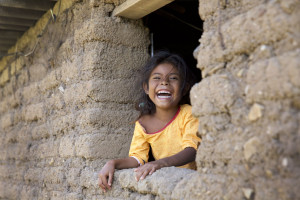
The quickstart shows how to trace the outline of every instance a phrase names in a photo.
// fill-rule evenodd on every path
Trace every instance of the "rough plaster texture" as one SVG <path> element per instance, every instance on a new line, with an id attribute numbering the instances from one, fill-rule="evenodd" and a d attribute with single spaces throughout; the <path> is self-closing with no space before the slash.
<path id="1" fill-rule="evenodd" d="M 200 41 L 200 45 L 194 53 L 203 76 L 202 81 L 194 86 L 191 92 L 193 112 L 200 120 L 199 134 L 203 140 L 197 154 L 197 171 L 172 167 L 162 169 L 140 182 L 135 181 L 132 169 L 117 171 L 115 175 L 113 189 L 104 195 L 97 186 L 97 172 L 107 159 L 126 156 L 133 128 L 129 122 L 134 119 L 132 83 L 137 69 L 147 58 L 148 32 L 139 21 L 109 17 L 113 7 L 125 1 L 94 1 L 75 2 L 74 6 L 59 17 L 58 22 L 50 25 L 33 56 L 7 60 L 1 73 L 0 114 L 0 199 L 145 199 L 149 200 L 156 199 L 229 199 L 299 199 L 298 186 L 300 182 L 299 155 L 300 132 L 299 128 L 300 112 L 300 80 L 299 1 L 293 0 L 270 1 L 248 0 L 233 1 L 199 0 L 199 13 L 204 22 L 204 31 Z"/>
<path id="2" fill-rule="evenodd" d="M 104 164 L 109 159 L 127 156 L 133 129 L 132 122 L 136 116 L 133 104 L 135 93 L 133 86 L 136 79 L 136 72 L 149 56 L 147 52 L 149 43 L 148 32 L 141 22 L 111 17 L 110 13 L 119 1 L 86 1 L 70 3 L 70 8 L 61 13 L 55 22 L 50 22 L 36 47 L 35 53 L 27 56 L 5 58 L 5 66 L 1 65 L 2 73 L 0 96 L 0 199 L 90 199 L 97 195 L 101 194 L 99 188 L 90 188 L 89 185 L 92 180 L 89 174 L 93 176 Z M 33 42 L 26 44 L 24 51 L 31 48 L 31 43 L 35 44 L 36 36 L 32 36 Z M 21 43 L 29 42 L 27 36 Z"/>
<path id="3" fill-rule="evenodd" d="M 200 178 L 194 181 L 194 185 L 204 184 L 212 192 L 200 199 L 299 199 L 298 187 L 300 180 L 300 167 L 299 152 L 300 133 L 299 124 L 300 116 L 299 112 L 300 66 L 300 51 L 299 34 L 300 28 L 299 1 L 211 1 L 201 0 L 200 5 L 200 16 L 205 20 L 204 29 L 197 52 L 198 66 L 203 71 L 203 78 L 201 82 L 194 86 L 191 95 L 194 114 L 199 117 L 200 121 L 199 133 L 203 139 L 197 154 L 197 165 Z"/>

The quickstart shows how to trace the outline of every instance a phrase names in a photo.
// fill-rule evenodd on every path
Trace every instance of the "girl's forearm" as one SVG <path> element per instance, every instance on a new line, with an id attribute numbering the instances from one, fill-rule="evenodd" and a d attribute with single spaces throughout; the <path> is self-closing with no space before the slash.
<path id="1" fill-rule="evenodd" d="M 156 161 L 154 162 L 158 162 L 161 166 L 162 167 L 179 166 L 181 166 L 191 162 L 195 160 L 196 155 L 196 151 L 195 149 L 191 147 L 188 147 L 186 148 L 180 152 L 172 156 L 168 157 Z"/>
<path id="2" fill-rule="evenodd" d="M 108 161 L 108 163 L 113 164 L 115 167 L 115 169 L 121 169 L 134 168 L 139 166 L 138 162 L 133 158 L 131 157 L 127 157 L 129 158 L 120 159 L 112 160 Z"/>

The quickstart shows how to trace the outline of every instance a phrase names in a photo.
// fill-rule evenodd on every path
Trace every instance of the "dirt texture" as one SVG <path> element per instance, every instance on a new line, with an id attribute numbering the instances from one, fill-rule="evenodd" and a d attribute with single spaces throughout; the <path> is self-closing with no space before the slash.
<path id="1" fill-rule="evenodd" d="M 203 80 L 193 87 L 191 94 L 193 109 L 193 113 L 200 118 L 199 134 L 203 140 L 197 154 L 197 163 L 200 176 L 194 183 L 205 182 L 211 193 L 201 199 L 300 199 L 297 189 L 300 179 L 300 168 L 299 149 L 300 135 L 299 122 L 300 118 L 299 109 L 300 68 L 299 29 L 300 16 L 298 10 L 300 5 L 298 1 L 214 1 L 205 1 L 200 1 L 200 15 L 205 21 L 204 30 L 197 53 L 198 67 L 203 71 Z"/>
<path id="2" fill-rule="evenodd" d="M 136 95 L 133 89 L 138 69 L 149 57 L 147 52 L 149 43 L 147 29 L 143 26 L 141 21 L 128 20 L 109 16 L 119 1 L 84 1 L 74 3 L 71 7 L 59 15 L 56 22 L 51 21 L 37 44 L 35 52 L 29 56 L 7 59 L 1 77 L 7 76 L 1 83 L 0 102 L 0 199 L 90 199 L 92 195 L 101 194 L 101 190 L 87 187 L 91 180 L 90 173 L 94 178 L 94 173 L 100 169 L 109 158 L 127 157 L 133 130 L 132 122 L 137 115 L 134 109 L 134 99 Z M 23 51 L 31 50 L 35 43 L 36 36 L 34 36 Z"/>
<path id="3" fill-rule="evenodd" d="M 193 86 L 191 94 L 193 114 L 200 119 L 199 133 L 203 140 L 196 155 L 197 171 L 172 167 L 159 170 L 141 182 L 135 182 L 133 169 L 116 171 L 114 178 L 113 189 L 104 194 L 97 185 L 97 173 L 107 160 L 127 156 L 133 129 L 132 122 L 138 114 L 134 110 L 134 99 L 136 95 L 133 89 L 137 71 L 148 58 L 149 32 L 140 20 L 131 20 L 111 16 L 112 10 L 126 0 L 93 0 L 75 1 L 66 1 L 64 12 L 59 15 L 56 22 L 49 23 L 38 43 L 36 35 L 42 28 L 34 29 L 19 41 L 24 52 L 28 52 L 37 44 L 34 53 L 29 56 L 11 57 L 0 60 L 0 199 L 62 199 L 71 200 L 94 199 L 115 200 L 120 199 L 153 200 L 166 199 L 217 200 L 248 199 L 289 200 L 300 199 L 298 188 L 300 181 L 300 127 L 300 65 L 300 3 L 296 0 L 249 1 L 199 0 L 199 15 L 204 21 L 204 28 L 199 47 L 195 50 L 194 55 L 198 62 L 197 67 L 202 70 L 202 81 Z M 43 28 L 48 20 L 43 18 L 37 24 Z"/>

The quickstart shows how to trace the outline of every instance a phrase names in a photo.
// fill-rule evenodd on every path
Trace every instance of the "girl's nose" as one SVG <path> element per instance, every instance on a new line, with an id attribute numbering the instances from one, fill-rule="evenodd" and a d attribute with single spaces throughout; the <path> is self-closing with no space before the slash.
<path id="1" fill-rule="evenodd" d="M 168 85 L 169 84 L 168 79 L 164 78 L 164 80 L 163 78 L 160 84 L 163 85 Z"/>

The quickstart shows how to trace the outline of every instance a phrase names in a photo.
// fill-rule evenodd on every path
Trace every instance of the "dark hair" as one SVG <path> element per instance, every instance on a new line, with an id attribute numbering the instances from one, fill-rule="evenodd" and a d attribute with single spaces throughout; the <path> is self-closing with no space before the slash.
<path id="1" fill-rule="evenodd" d="M 155 67 L 161 64 L 166 63 L 170 64 L 177 68 L 181 79 L 182 80 L 180 89 L 182 97 L 179 103 L 180 105 L 184 104 L 189 103 L 189 91 L 191 87 L 195 82 L 195 79 L 191 73 L 184 60 L 179 55 L 171 53 L 167 51 L 159 51 L 153 55 L 143 67 L 140 72 L 140 79 L 137 84 L 138 91 L 141 95 L 136 104 L 136 108 L 140 113 L 138 119 L 144 115 L 156 113 L 156 109 L 155 105 L 148 96 L 145 92 L 143 88 L 144 84 L 148 84 L 151 73 Z"/>

